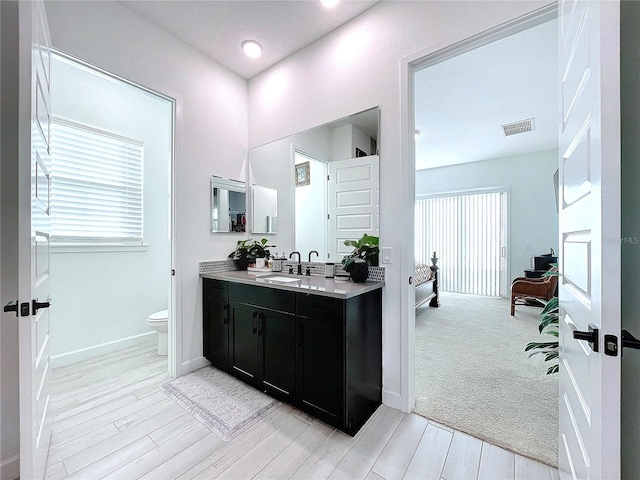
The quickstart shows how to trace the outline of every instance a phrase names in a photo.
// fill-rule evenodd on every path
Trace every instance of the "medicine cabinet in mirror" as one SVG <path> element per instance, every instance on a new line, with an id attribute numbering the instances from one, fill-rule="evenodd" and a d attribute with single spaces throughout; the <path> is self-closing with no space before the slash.
<path id="1" fill-rule="evenodd" d="M 272 240 L 278 245 L 278 251 L 299 251 L 304 256 L 313 249 L 319 252 L 319 260 L 338 262 L 353 249 L 344 245 L 344 239 L 359 239 L 365 233 L 379 237 L 379 188 L 378 129 L 380 113 L 377 107 L 249 150 L 249 182 L 272 191 L 277 200 L 277 211 L 271 210 L 277 218 L 277 237 Z M 258 194 L 253 193 L 251 214 L 256 215 L 253 231 L 257 233 L 276 233 L 276 229 L 268 232 L 268 213 L 260 211 L 267 204 L 260 189 Z"/>
<path id="2" fill-rule="evenodd" d="M 211 176 L 211 231 L 216 233 L 225 232 L 246 232 L 246 190 L 245 183 L 240 181 L 227 179 L 221 177 Z"/>

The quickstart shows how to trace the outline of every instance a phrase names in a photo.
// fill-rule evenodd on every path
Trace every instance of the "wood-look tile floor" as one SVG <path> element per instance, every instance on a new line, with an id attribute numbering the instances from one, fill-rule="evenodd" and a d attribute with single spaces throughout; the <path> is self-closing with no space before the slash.
<path id="1" fill-rule="evenodd" d="M 85 480 L 102 479 L 252 479 L 419 479 L 520 479 L 551 480 L 559 478 L 557 470 L 512 453 L 414 414 L 406 414 L 382 405 L 354 438 L 284 404 L 244 433 L 229 442 L 224 442 L 161 392 L 158 386 L 168 379 L 166 357 L 155 356 L 155 344 L 145 344 L 85 362 L 53 369 L 53 399 L 54 425 L 45 478 L 49 480 L 68 478 Z"/>

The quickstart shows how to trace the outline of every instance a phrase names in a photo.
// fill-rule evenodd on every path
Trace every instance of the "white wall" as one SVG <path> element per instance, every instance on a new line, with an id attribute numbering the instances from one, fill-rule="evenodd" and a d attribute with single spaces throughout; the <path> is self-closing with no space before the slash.
<path id="1" fill-rule="evenodd" d="M 371 144 L 371 138 L 355 126 L 351 124 L 348 124 L 332 129 L 332 156 L 331 161 L 346 160 L 356 157 L 356 147 L 368 154 L 375 154 L 375 152 L 370 152 Z"/>
<path id="2" fill-rule="evenodd" d="M 54 358 L 66 358 L 65 362 L 78 360 L 77 356 L 67 354 L 79 350 L 85 350 L 84 357 L 102 353 L 96 346 L 151 332 L 145 319 L 151 314 L 168 307 L 170 280 L 170 240 L 169 236 L 172 106 L 169 101 L 85 68 L 55 58 L 52 65 L 52 79 L 55 89 L 52 99 L 52 111 L 55 115 L 144 142 L 143 185 L 143 234 L 144 250 L 131 251 L 114 249 L 99 252 L 74 249 L 70 251 L 53 247 L 50 261 L 53 278 L 51 294 L 55 301 L 55 308 L 50 311 L 51 353 Z"/>
<path id="3" fill-rule="evenodd" d="M 327 209 L 327 163 L 307 158 L 296 157 L 300 160 L 296 164 L 309 160 L 310 168 L 310 185 L 295 187 L 295 247 L 304 258 L 310 251 L 314 250 L 318 252 L 318 257 L 313 256 L 312 261 L 327 261 L 327 236 L 328 232 Z"/>
<path id="4" fill-rule="evenodd" d="M 18 3 L 3 1 L 0 4 L 0 60 L 1 69 L 0 74 L 1 104 L 0 155 L 3 159 L 0 163 L 0 231 L 1 235 L 0 248 L 0 305 L 4 306 L 7 302 L 18 299 L 18 286 L 16 280 L 18 276 L 18 236 L 18 191 L 17 187 L 18 131 L 17 117 L 18 113 Z M 13 312 L 7 313 L 0 311 L 0 480 L 13 480 L 19 476 L 19 424 L 18 319 Z"/>
<path id="5" fill-rule="evenodd" d="M 552 150 L 537 153 L 416 171 L 416 195 L 442 193 L 471 190 L 482 188 L 509 187 L 508 225 L 509 241 L 507 247 L 508 261 L 507 286 L 516 277 L 524 275 L 523 269 L 530 269 L 530 257 L 546 253 L 552 248 L 558 254 L 558 214 L 556 208 L 553 175 L 558 167 L 558 150 Z M 525 251 L 525 246 L 529 246 L 529 251 Z"/>
<path id="6" fill-rule="evenodd" d="M 400 407 L 402 403 L 401 393 L 409 388 L 402 384 L 403 361 L 402 342 L 402 316 L 402 285 L 408 280 L 401 277 L 401 271 L 411 264 L 414 253 L 403 246 L 412 219 L 401 217 L 401 212 L 409 212 L 413 201 L 410 192 L 403 192 L 403 184 L 410 173 L 408 164 L 402 163 L 401 136 L 401 123 L 401 62 L 403 58 L 428 48 L 435 51 L 541 7 L 550 2 L 505 1 L 501 2 L 469 1 L 397 2 L 381 2 L 346 24 L 249 81 L 249 146 L 253 147 L 378 105 L 381 112 L 380 136 L 378 140 L 380 159 L 380 224 L 381 245 L 393 248 L 394 264 L 387 265 L 386 284 L 383 295 L 383 401 L 388 405 Z"/>
<path id="7" fill-rule="evenodd" d="M 202 356 L 202 300 L 198 261 L 225 258 L 242 234 L 211 234 L 210 229 L 210 175 L 216 175 L 227 178 L 244 180 L 247 145 L 247 88 L 246 81 L 140 17 L 116 2 L 66 2 L 48 1 L 46 5 L 54 47 L 118 75 L 176 99 L 177 105 L 175 176 L 175 258 L 173 264 L 176 275 L 178 337 L 181 351 L 179 374 L 206 364 Z"/>

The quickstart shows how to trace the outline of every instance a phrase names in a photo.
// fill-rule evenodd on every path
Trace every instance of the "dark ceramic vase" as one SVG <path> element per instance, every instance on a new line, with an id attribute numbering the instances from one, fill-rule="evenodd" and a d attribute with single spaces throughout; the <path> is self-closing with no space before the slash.
<path id="1" fill-rule="evenodd" d="M 354 283 L 362 283 L 366 282 L 369 273 L 369 269 L 367 264 L 363 262 L 364 263 L 352 263 L 350 270 L 350 276 Z"/>
<path id="2" fill-rule="evenodd" d="M 247 270 L 248 266 L 250 262 L 248 258 L 244 257 L 246 258 L 241 258 L 233 261 L 235 265 L 237 270 Z"/>

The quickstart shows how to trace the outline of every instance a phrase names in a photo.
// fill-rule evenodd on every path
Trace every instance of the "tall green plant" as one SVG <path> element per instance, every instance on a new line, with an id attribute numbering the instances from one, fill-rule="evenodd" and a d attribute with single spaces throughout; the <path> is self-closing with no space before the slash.
<path id="1" fill-rule="evenodd" d="M 557 338 L 559 337 L 559 299 L 554 295 L 545 305 L 541 314 L 542 318 L 539 325 L 539 330 L 540 334 L 547 334 Z M 525 351 L 538 350 L 531 353 L 528 358 L 537 354 L 541 354 L 545 355 L 545 362 L 550 361 L 557 360 L 559 356 L 559 340 L 545 342 L 531 342 L 527 344 Z M 545 272 L 544 276 L 559 276 L 558 268 L 558 264 L 554 263 L 549 271 Z M 547 375 L 558 372 L 559 365 L 557 361 L 547 369 Z"/>
<path id="2" fill-rule="evenodd" d="M 557 338 L 559 337 L 559 302 L 557 297 L 552 297 L 546 304 L 541 314 L 542 318 L 538 327 L 540 334 L 547 334 Z M 557 361 L 559 354 L 559 340 L 544 342 L 531 342 L 527 344 L 525 351 L 535 350 L 530 353 L 529 357 L 538 354 L 543 354 L 545 357 L 545 362 L 556 360 L 554 364 L 548 367 L 547 374 L 557 373 L 559 366 Z"/>

